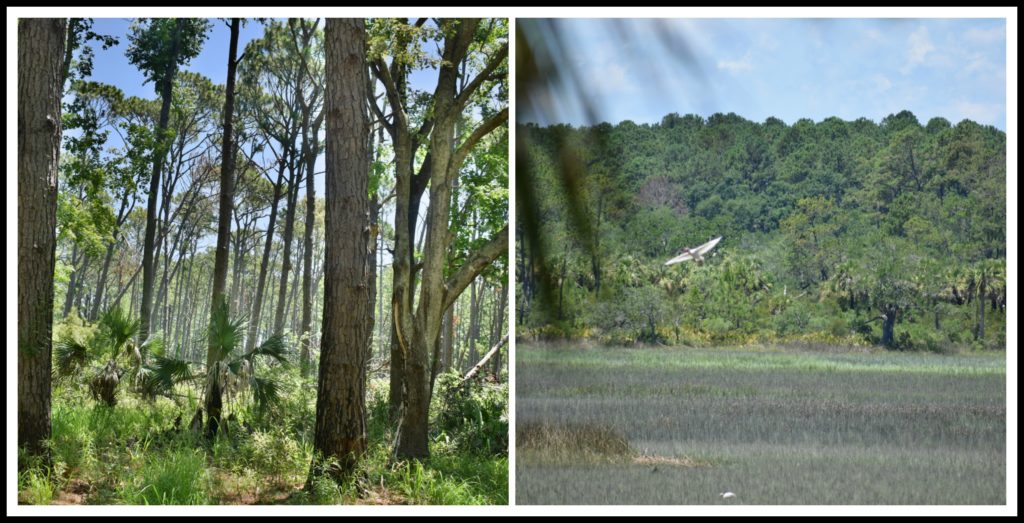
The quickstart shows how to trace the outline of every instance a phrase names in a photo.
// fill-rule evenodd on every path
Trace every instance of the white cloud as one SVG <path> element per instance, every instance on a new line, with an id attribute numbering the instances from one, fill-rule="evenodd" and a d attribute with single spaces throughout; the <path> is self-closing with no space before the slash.
<path id="1" fill-rule="evenodd" d="M 744 73 L 753 70 L 750 53 L 749 52 L 743 57 L 737 60 L 719 60 L 716 67 L 720 70 L 724 70 L 734 74 Z"/>
<path id="2" fill-rule="evenodd" d="M 954 123 L 964 119 L 969 119 L 984 125 L 994 125 L 998 123 L 1003 115 L 1004 111 L 1002 104 L 994 103 L 980 103 L 961 100 L 953 104 L 950 113 L 953 117 Z"/>
<path id="3" fill-rule="evenodd" d="M 604 63 L 586 64 L 578 68 L 580 79 L 587 83 L 588 89 L 596 93 L 610 94 L 636 91 L 637 87 L 627 69 L 618 63 L 608 62 Z"/>
<path id="4" fill-rule="evenodd" d="M 594 78 L 603 86 L 606 91 L 620 92 L 633 90 L 634 86 L 626 71 L 622 66 L 613 63 L 597 69 Z"/>
<path id="5" fill-rule="evenodd" d="M 866 39 L 877 42 L 883 40 L 883 36 L 881 31 L 876 28 L 869 28 L 865 33 Z"/>
<path id="6" fill-rule="evenodd" d="M 969 73 L 990 70 L 995 68 L 985 56 L 980 54 L 974 54 L 969 59 L 969 61 L 964 70 Z"/>
<path id="7" fill-rule="evenodd" d="M 1003 42 L 1005 41 L 1005 27 L 1000 26 L 987 29 L 973 28 L 968 30 L 965 34 L 965 39 L 974 43 L 983 44 L 989 44 Z"/>
<path id="8" fill-rule="evenodd" d="M 927 55 L 936 49 L 929 37 L 927 28 L 922 26 L 908 37 L 908 47 L 907 62 L 900 71 L 904 74 L 909 74 L 913 68 L 925 62 Z"/>

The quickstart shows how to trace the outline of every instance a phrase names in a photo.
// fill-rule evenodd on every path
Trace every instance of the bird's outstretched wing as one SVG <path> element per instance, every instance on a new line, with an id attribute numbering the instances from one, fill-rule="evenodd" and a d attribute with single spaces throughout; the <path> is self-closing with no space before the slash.
<path id="1" fill-rule="evenodd" d="M 671 259 L 665 263 L 666 266 L 678 263 L 685 261 L 692 260 L 693 258 L 692 254 L 688 253 L 684 253 Z"/>
<path id="2" fill-rule="evenodd" d="M 702 255 L 708 252 L 713 249 L 722 238 L 721 236 L 720 236 L 692 250 L 698 254 Z"/>

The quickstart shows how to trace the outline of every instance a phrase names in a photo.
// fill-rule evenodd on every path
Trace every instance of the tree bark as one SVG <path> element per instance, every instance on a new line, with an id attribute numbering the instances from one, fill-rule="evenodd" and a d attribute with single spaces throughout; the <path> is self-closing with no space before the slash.
<path id="1" fill-rule="evenodd" d="M 78 251 L 78 244 L 74 243 L 72 247 L 71 260 L 72 271 L 70 275 L 66 292 L 61 316 L 66 319 L 70 312 L 74 299 L 74 293 L 77 286 L 78 278 L 80 270 L 76 269 L 80 258 Z"/>
<path id="2" fill-rule="evenodd" d="M 454 342 L 455 333 L 454 324 L 454 310 L 455 306 L 454 304 L 447 309 L 444 318 L 444 342 L 441 372 L 446 372 L 452 368 L 452 359 L 455 345 Z"/>
<path id="3" fill-rule="evenodd" d="M 893 348 L 894 340 L 894 327 L 897 317 L 896 311 L 892 310 L 886 310 L 884 314 L 883 323 L 883 328 L 882 345 L 888 348 Z"/>
<path id="4" fill-rule="evenodd" d="M 508 340 L 508 335 L 504 335 L 501 340 L 490 349 L 481 360 L 474 365 L 462 378 L 461 383 L 465 383 L 475 378 L 482 368 L 494 357 L 498 354 L 502 346 L 506 344 Z"/>
<path id="5" fill-rule="evenodd" d="M 234 194 L 234 177 L 235 157 L 233 133 L 234 94 L 237 63 L 236 59 L 240 24 L 240 18 L 231 18 L 230 37 L 224 111 L 223 112 L 223 139 L 221 153 L 220 189 L 218 223 L 211 301 L 211 312 L 221 309 L 228 310 L 225 294 L 229 256 L 231 220 Z M 207 437 L 211 438 L 215 436 L 220 423 L 221 407 L 220 388 L 214 383 L 207 389 L 211 392 L 206 399 L 206 410 L 208 418 Z M 208 349 L 206 365 L 209 370 L 218 362 L 221 357 L 211 339 Z M 213 313 L 209 324 L 213 326 Z"/>
<path id="6" fill-rule="evenodd" d="M 496 325 L 491 336 L 492 346 L 504 330 L 504 322 L 506 315 L 506 309 L 508 302 L 508 291 L 509 287 L 504 283 L 495 308 L 496 319 L 495 320 Z M 497 354 L 494 360 L 494 367 L 493 371 L 496 378 L 499 378 L 502 365 L 501 355 Z"/>
<path id="7" fill-rule="evenodd" d="M 167 60 L 167 65 L 161 81 L 161 97 L 162 101 L 157 130 L 160 144 L 153 153 L 153 167 L 148 194 L 147 210 L 142 269 L 143 277 L 141 310 L 140 314 L 141 322 L 139 337 L 140 342 L 146 340 L 150 334 L 154 284 L 155 280 L 155 261 L 154 257 L 156 234 L 157 202 L 165 151 L 163 144 L 164 134 L 168 126 L 170 108 L 172 101 L 173 82 L 177 67 L 177 56 L 180 44 L 180 30 L 184 23 L 185 19 L 178 19 L 173 37 L 172 51 Z"/>
<path id="8" fill-rule="evenodd" d="M 26 447 L 31 454 L 44 454 L 43 442 L 50 437 L 51 367 L 52 341 L 51 336 L 54 298 L 53 279 L 55 261 L 57 181 L 61 132 L 61 97 L 63 81 L 62 72 L 66 30 L 66 19 L 19 19 L 18 27 L 18 330 L 18 445 Z"/>
<path id="9" fill-rule="evenodd" d="M 470 320 L 468 341 L 468 357 L 470 362 L 477 362 L 478 352 L 476 345 L 479 334 L 480 303 L 483 296 L 482 287 L 479 295 L 476 288 L 480 287 L 475 279 L 470 286 Z"/>
<path id="10" fill-rule="evenodd" d="M 985 335 L 985 325 L 986 283 L 986 274 L 982 271 L 978 288 L 976 325 L 975 334 L 975 338 L 979 340 L 983 340 Z"/>
<path id="11" fill-rule="evenodd" d="M 279 163 L 279 173 L 277 182 L 274 187 L 274 191 L 271 204 L 271 210 L 268 221 L 266 237 L 257 283 L 255 296 L 252 303 L 252 311 L 246 341 L 246 352 L 251 351 L 256 345 L 256 340 L 263 303 L 263 297 L 270 258 L 275 224 L 277 216 L 278 204 L 280 199 L 289 150 L 285 149 L 284 155 Z"/>
<path id="12" fill-rule="evenodd" d="M 365 313 L 374 306 L 369 302 L 367 245 L 372 241 L 369 222 L 367 145 L 369 125 L 366 110 L 366 86 L 365 33 L 362 19 L 327 19 L 325 33 L 327 88 L 326 106 L 327 118 L 325 240 L 325 292 L 314 445 L 315 454 L 324 459 L 335 459 L 339 468 L 327 471 L 337 479 L 350 475 L 358 458 L 366 449 L 365 383 L 369 336 L 372 331 L 372 316 Z M 310 476 L 322 471 L 322 463 L 314 458 Z"/>
<path id="13" fill-rule="evenodd" d="M 412 323 L 411 338 L 405 338 L 403 330 L 399 330 L 400 340 L 408 343 L 404 378 L 406 383 L 404 409 L 395 453 L 398 458 L 425 458 L 429 456 L 428 441 L 428 421 L 430 397 L 429 355 L 440 334 L 443 313 L 474 278 L 499 255 L 507 251 L 507 226 L 503 231 L 504 243 L 499 250 L 494 248 L 493 241 L 476 253 L 446 281 L 444 277 L 451 237 L 449 226 L 452 184 L 465 158 L 479 140 L 507 118 L 507 108 L 485 121 L 455 149 L 454 144 L 454 128 L 461 114 L 464 91 L 456 95 L 457 67 L 466 56 L 480 20 L 464 19 L 457 22 L 453 36 L 446 38 L 434 96 L 434 119 L 427 162 L 429 178 L 430 203 L 427 214 L 423 264 L 418 304 L 413 318 L 411 308 L 396 311 L 396 316 L 404 316 L 400 323 Z"/>
<path id="14" fill-rule="evenodd" d="M 310 357 L 309 350 L 312 322 L 313 290 L 312 276 L 313 244 L 313 235 L 315 224 L 315 199 L 314 170 L 316 157 L 318 128 L 312 132 L 314 144 L 307 153 L 306 159 L 307 163 L 306 200 L 306 211 L 303 255 L 302 314 L 300 338 L 301 349 L 300 359 L 301 377 L 307 376 L 310 368 Z"/>
<path id="15" fill-rule="evenodd" d="M 275 335 L 283 334 L 284 318 L 286 307 L 288 277 L 291 269 L 291 247 L 294 234 L 295 208 L 297 201 L 299 181 L 301 175 L 302 167 L 300 166 L 293 171 L 290 177 L 287 201 L 288 207 L 286 211 L 283 241 L 284 245 L 280 280 L 276 305 L 273 329 Z"/>
<path id="16" fill-rule="evenodd" d="M 398 458 L 427 458 L 427 415 L 430 398 L 430 353 L 438 339 L 443 312 L 493 258 L 480 265 L 475 262 L 485 258 L 470 256 L 475 261 L 457 269 L 456 286 L 449 286 L 444 278 L 451 238 L 449 229 L 452 185 L 465 158 L 482 137 L 507 120 L 507 108 L 489 118 L 454 148 L 454 131 L 465 104 L 485 77 L 507 58 L 507 49 L 492 56 L 484 71 L 461 92 L 456 93 L 457 68 L 466 57 L 480 20 L 440 20 L 446 34 L 437 84 L 432 97 L 433 111 L 417 129 L 410 129 L 406 108 L 406 66 L 394 60 L 389 67 L 380 56 L 371 63 L 372 70 L 384 85 L 391 116 L 390 121 L 371 98 L 371 106 L 391 136 L 395 151 L 396 194 L 394 272 L 391 304 L 394 339 L 391 362 L 391 410 L 401 415 L 395 453 Z M 413 263 L 413 243 L 420 197 L 429 186 L 430 202 L 424 228 L 423 263 Z M 429 147 L 418 174 L 412 174 L 416 152 L 425 137 L 429 137 Z M 400 36 L 397 42 L 400 48 L 408 43 Z M 418 295 L 418 303 L 414 311 L 413 295 Z"/>

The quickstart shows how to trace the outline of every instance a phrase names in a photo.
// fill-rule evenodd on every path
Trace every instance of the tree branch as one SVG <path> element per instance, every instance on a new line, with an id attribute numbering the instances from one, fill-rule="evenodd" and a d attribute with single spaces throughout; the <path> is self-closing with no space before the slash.
<path id="1" fill-rule="evenodd" d="M 457 171 L 461 166 L 466 157 L 481 139 L 503 123 L 507 122 L 508 116 L 508 109 L 507 105 L 504 109 L 490 118 L 478 127 L 458 148 L 453 155 L 449 167 L 448 177 L 453 176 L 453 171 Z"/>
<path id="2" fill-rule="evenodd" d="M 367 97 L 368 104 L 391 138 L 392 142 L 394 142 L 396 138 L 394 125 L 388 121 L 381 108 L 377 104 L 376 99 L 372 94 L 368 92 Z"/>
<path id="3" fill-rule="evenodd" d="M 446 282 L 444 295 L 441 310 L 447 310 L 475 278 L 498 257 L 507 252 L 508 248 L 508 226 L 506 225 L 490 242 L 475 252 L 470 257 Z"/>
<path id="4" fill-rule="evenodd" d="M 404 130 L 408 128 L 407 119 L 401 103 L 401 98 L 396 85 L 386 64 L 382 58 L 378 57 L 370 65 L 375 75 L 384 85 L 389 102 L 392 106 L 392 110 L 396 120 L 395 125 L 399 128 Z"/>
<path id="5" fill-rule="evenodd" d="M 474 378 L 487 363 L 499 352 L 500 348 L 506 344 L 510 335 L 506 333 L 500 341 L 494 345 L 478 363 L 468 372 L 464 376 L 458 386 L 463 386 Z"/>
<path id="6" fill-rule="evenodd" d="M 456 98 L 454 110 L 460 111 L 468 101 L 474 92 L 478 89 L 481 84 L 489 78 L 491 74 L 501 63 L 507 59 L 508 53 L 508 43 L 506 42 L 498 52 L 492 57 L 485 67 L 466 87 Z"/>

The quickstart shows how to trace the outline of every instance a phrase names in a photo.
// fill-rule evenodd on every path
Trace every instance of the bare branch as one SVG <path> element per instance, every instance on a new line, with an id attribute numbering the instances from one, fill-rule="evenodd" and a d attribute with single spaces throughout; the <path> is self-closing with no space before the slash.
<path id="1" fill-rule="evenodd" d="M 458 386 L 462 386 L 475 378 L 480 371 L 499 351 L 508 341 L 509 335 L 507 332 L 500 341 L 494 345 L 478 363 L 468 372 L 464 376 Z"/>
<path id="2" fill-rule="evenodd" d="M 487 267 L 497 258 L 508 251 L 508 226 L 506 225 L 491 241 L 472 254 L 469 258 L 447 281 L 441 310 L 447 310 L 457 299 L 469 284 Z"/>

